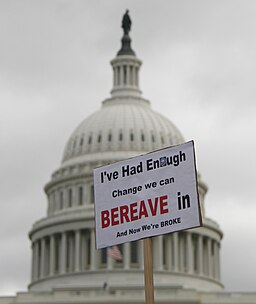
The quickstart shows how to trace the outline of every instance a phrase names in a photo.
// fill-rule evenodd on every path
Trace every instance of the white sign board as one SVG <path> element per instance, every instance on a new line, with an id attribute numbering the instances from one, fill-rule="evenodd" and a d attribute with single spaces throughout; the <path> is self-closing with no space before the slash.
<path id="1" fill-rule="evenodd" d="M 191 141 L 186 143 L 111 164 L 94 169 L 95 214 L 96 236 L 96 245 L 98 249 L 118 244 L 143 238 L 201 226 L 201 217 L 197 187 L 197 177 L 195 163 L 194 143 Z"/>

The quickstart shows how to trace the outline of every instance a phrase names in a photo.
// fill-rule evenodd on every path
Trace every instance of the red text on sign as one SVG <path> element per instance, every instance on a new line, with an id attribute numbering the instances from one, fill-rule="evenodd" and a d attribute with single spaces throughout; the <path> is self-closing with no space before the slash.
<path id="1" fill-rule="evenodd" d="M 168 201 L 167 203 L 168 195 L 163 195 L 165 196 L 156 197 L 152 199 L 142 200 L 139 202 L 134 202 L 128 205 L 124 205 L 113 208 L 109 210 L 105 210 L 101 211 L 101 227 L 106 228 L 110 226 L 113 226 L 128 222 L 137 221 L 144 217 L 155 216 L 158 214 L 164 214 L 168 213 Z"/>

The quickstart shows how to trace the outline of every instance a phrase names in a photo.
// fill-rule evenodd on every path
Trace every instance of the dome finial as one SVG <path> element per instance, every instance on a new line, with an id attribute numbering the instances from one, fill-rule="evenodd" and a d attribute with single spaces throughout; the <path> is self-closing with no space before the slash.
<path id="1" fill-rule="evenodd" d="M 117 54 L 118 56 L 121 55 L 135 55 L 135 52 L 132 50 L 131 45 L 131 39 L 129 35 L 130 30 L 131 32 L 131 27 L 132 23 L 131 19 L 129 15 L 129 11 L 128 8 L 123 16 L 122 23 L 123 33 L 124 31 L 123 36 L 121 41 L 122 43 L 121 48 Z"/>

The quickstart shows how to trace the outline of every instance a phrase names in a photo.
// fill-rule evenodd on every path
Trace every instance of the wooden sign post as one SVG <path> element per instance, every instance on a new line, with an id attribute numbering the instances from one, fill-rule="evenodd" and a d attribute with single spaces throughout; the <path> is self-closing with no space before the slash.
<path id="1" fill-rule="evenodd" d="M 153 270 L 153 262 L 152 243 L 152 238 L 150 237 L 151 238 L 146 238 L 143 240 L 144 254 L 144 272 L 145 292 L 145 296 L 146 304 L 154 304 L 154 289 Z"/>

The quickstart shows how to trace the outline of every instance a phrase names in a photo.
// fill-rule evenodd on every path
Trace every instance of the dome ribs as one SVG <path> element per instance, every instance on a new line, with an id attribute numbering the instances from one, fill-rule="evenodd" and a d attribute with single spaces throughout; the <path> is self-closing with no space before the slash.
<path id="1" fill-rule="evenodd" d="M 63 162 L 89 154 L 101 152 L 116 152 L 120 151 L 139 152 L 147 152 L 183 142 L 185 142 L 181 134 L 175 126 L 166 118 L 162 115 L 152 110 L 149 103 L 141 102 L 141 99 L 132 99 L 126 98 L 113 100 L 96 112 L 83 121 L 72 134 L 65 148 Z"/>

